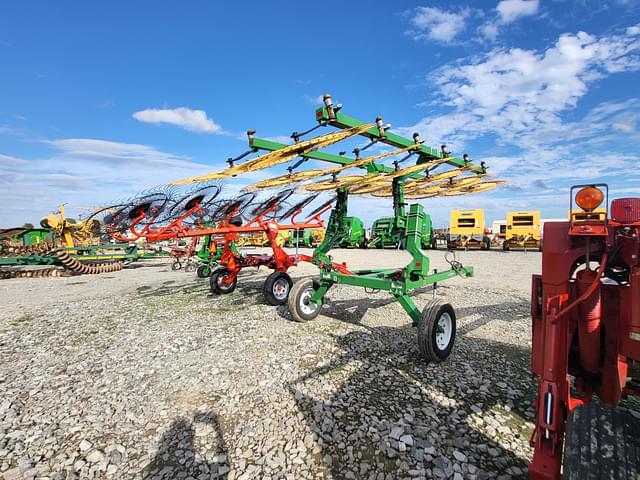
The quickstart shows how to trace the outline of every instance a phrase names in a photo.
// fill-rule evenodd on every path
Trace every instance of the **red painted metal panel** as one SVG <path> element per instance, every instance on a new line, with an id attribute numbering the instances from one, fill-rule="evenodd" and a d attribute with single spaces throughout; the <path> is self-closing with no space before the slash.
<path id="1" fill-rule="evenodd" d="M 615 222 L 623 224 L 631 224 L 640 222 L 640 198 L 622 198 L 611 201 L 611 219 Z"/>

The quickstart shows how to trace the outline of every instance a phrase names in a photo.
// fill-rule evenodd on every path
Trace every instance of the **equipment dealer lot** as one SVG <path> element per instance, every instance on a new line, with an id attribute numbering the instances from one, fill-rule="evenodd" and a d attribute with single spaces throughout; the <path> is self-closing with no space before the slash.
<path id="1" fill-rule="evenodd" d="M 478 268 L 476 277 L 449 281 L 437 287 L 437 296 L 457 306 L 458 336 L 453 353 L 447 362 L 427 365 L 417 351 L 416 330 L 398 303 L 388 293 L 366 294 L 362 288 L 339 285 L 330 291 L 330 300 L 315 321 L 300 324 L 290 320 L 286 307 L 266 306 L 260 294 L 266 271 L 242 273 L 246 277 L 231 296 L 211 296 L 207 279 L 171 269 L 168 260 L 154 260 L 149 266 L 96 277 L 43 278 L 36 281 L 6 280 L 1 285 L 0 377 L 0 467 L 6 478 L 38 477 L 63 478 L 62 470 L 84 478 L 94 475 L 115 478 L 265 478 L 510 478 L 525 478 L 533 414 L 531 405 L 536 385 L 530 372 L 530 274 L 539 272 L 540 254 L 536 252 L 459 251 L 457 258 Z M 377 261 L 382 267 L 401 264 L 407 254 L 394 250 L 351 250 L 336 250 L 334 261 L 347 261 L 356 268 Z M 311 264 L 292 269 L 294 279 L 315 273 Z M 444 251 L 433 251 L 433 268 L 445 269 Z M 417 304 L 425 304 L 433 294 L 428 288 L 415 294 Z"/>

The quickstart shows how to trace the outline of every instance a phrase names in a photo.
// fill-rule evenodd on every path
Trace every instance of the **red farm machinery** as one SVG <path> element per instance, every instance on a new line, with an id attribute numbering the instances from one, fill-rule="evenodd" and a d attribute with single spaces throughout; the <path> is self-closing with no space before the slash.
<path id="1" fill-rule="evenodd" d="M 532 442 L 534 453 L 529 472 L 532 479 L 640 479 L 640 418 L 624 406 L 632 406 L 640 392 L 640 198 L 613 199 L 608 214 L 584 220 L 584 214 L 595 211 L 601 204 L 608 205 L 608 189 L 605 184 L 576 186 L 571 189 L 572 205 L 568 222 L 548 222 L 544 228 L 545 248 L 542 255 L 542 274 L 533 276 L 531 309 L 533 326 L 532 369 L 538 378 L 538 390 L 535 403 L 536 421 Z"/>
<path id="2" fill-rule="evenodd" d="M 109 217 L 105 223 L 110 226 L 109 232 L 114 239 L 121 241 L 129 241 L 143 238 L 150 242 L 156 242 L 164 240 L 207 237 L 224 239 L 215 258 L 217 268 L 213 269 L 210 274 L 211 291 L 215 294 L 226 294 L 236 290 L 238 273 L 246 267 L 265 267 L 275 271 L 265 281 L 263 292 L 268 304 L 279 305 L 286 303 L 292 280 L 286 271 L 301 261 L 310 261 L 311 257 L 295 254 L 290 256 L 277 242 L 278 232 L 282 230 L 297 230 L 323 228 L 323 222 L 320 217 L 332 207 L 333 199 L 325 202 L 314 210 L 300 223 L 296 219 L 308 205 L 317 198 L 318 194 L 307 196 L 291 205 L 284 202 L 295 193 L 292 189 L 283 190 L 262 201 L 256 202 L 256 193 L 246 192 L 228 200 L 217 200 L 221 188 L 216 185 L 200 186 L 176 199 L 174 193 L 160 191 L 142 195 L 128 202 L 127 206 Z M 248 233 L 264 233 L 272 250 L 272 254 L 242 254 L 236 247 L 239 236 Z"/>

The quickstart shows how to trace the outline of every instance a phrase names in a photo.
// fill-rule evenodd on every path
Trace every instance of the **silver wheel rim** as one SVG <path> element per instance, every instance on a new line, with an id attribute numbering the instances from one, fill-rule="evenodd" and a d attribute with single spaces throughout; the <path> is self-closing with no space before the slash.
<path id="1" fill-rule="evenodd" d="M 272 292 L 275 298 L 279 300 L 283 300 L 283 299 L 287 298 L 289 290 L 289 284 L 285 278 L 280 278 L 274 282 L 272 288 Z"/>
<path id="2" fill-rule="evenodd" d="M 453 323 L 450 314 L 445 312 L 440 317 L 437 322 L 436 337 L 435 335 L 436 345 L 439 350 L 445 350 L 448 346 L 451 340 L 453 332 Z"/>
<path id="3" fill-rule="evenodd" d="M 228 279 L 228 274 L 220 274 L 217 278 L 217 283 L 220 290 L 228 290 L 231 286 L 233 284 L 226 285 L 222 283 L 227 277 Z"/>
<path id="4" fill-rule="evenodd" d="M 314 288 L 309 288 L 304 290 L 301 295 L 299 304 L 301 312 L 307 315 L 312 315 L 318 310 L 319 306 L 310 301 L 310 299 L 314 292 Z"/>

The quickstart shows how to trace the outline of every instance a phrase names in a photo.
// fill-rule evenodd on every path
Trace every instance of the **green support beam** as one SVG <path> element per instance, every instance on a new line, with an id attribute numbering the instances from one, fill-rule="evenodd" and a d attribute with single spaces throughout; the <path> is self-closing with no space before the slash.
<path id="1" fill-rule="evenodd" d="M 365 125 L 366 122 L 361 121 L 344 114 L 339 111 L 334 111 L 335 118 L 331 118 L 326 107 L 323 107 L 316 110 L 316 120 L 319 122 L 326 122 L 333 126 L 344 129 Z M 371 139 L 375 139 L 386 144 L 401 148 L 409 147 L 415 143 L 411 140 L 390 132 L 384 132 L 384 137 L 376 126 L 361 134 Z M 423 161 L 430 161 L 443 158 L 443 154 L 441 150 L 422 144 L 420 153 L 423 157 Z M 456 157 L 447 157 L 447 163 L 455 167 L 463 167 L 466 165 L 464 160 Z M 483 173 L 482 167 L 477 165 L 468 164 L 469 168 L 476 173 Z"/>

